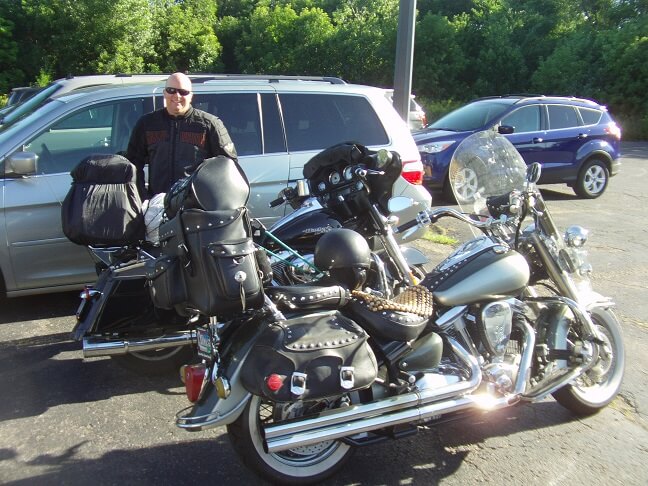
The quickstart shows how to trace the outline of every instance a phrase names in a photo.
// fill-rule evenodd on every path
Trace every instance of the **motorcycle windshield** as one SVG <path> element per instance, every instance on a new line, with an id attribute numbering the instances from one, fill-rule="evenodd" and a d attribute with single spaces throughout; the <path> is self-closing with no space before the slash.
<path id="1" fill-rule="evenodd" d="M 462 141 L 455 151 L 449 167 L 449 181 L 458 204 L 464 212 L 488 216 L 488 212 L 486 208 L 486 198 L 493 196 L 499 196 L 507 194 L 516 189 L 523 189 L 526 179 L 527 166 L 518 151 L 505 137 L 493 130 L 478 131 Z"/>

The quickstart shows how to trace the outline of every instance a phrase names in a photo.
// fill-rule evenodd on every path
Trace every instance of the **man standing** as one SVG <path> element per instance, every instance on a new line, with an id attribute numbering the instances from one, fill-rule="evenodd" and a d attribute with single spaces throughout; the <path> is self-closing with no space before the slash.
<path id="1" fill-rule="evenodd" d="M 237 160 L 236 150 L 227 130 L 221 120 L 215 116 L 193 107 L 191 103 L 193 97 L 191 80 L 184 73 L 174 73 L 167 79 L 164 91 L 165 107 L 142 116 L 135 125 L 128 145 L 126 157 L 136 166 L 138 186 L 142 199 L 147 199 L 155 194 L 167 192 L 174 182 L 191 172 L 205 159 L 221 155 Z M 144 167 L 148 163 L 148 192 L 144 184 Z"/>

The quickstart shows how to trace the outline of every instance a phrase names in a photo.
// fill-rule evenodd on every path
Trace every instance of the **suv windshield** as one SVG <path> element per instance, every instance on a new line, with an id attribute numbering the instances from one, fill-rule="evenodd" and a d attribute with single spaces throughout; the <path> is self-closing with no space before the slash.
<path id="1" fill-rule="evenodd" d="M 506 111 L 514 101 L 498 100 L 496 101 L 479 101 L 471 103 L 451 112 L 428 126 L 428 128 L 456 131 L 466 131 L 475 130 L 484 127 L 487 123 L 496 118 Z"/>

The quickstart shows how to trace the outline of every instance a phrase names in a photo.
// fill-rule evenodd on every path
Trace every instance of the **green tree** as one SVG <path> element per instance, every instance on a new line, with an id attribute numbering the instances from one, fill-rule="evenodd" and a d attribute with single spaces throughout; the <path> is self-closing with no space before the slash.
<path id="1" fill-rule="evenodd" d="M 459 82 L 459 77 L 465 68 L 466 62 L 461 46 L 458 44 L 455 25 L 451 24 L 447 17 L 438 15 L 429 12 L 417 23 L 414 57 L 413 84 L 413 91 L 420 95 L 437 99 L 463 98 L 463 94 L 467 87 Z"/>
<path id="2" fill-rule="evenodd" d="M 305 8 L 298 13 L 290 6 L 278 6 L 271 8 L 263 5 L 257 7 L 250 18 L 248 30 L 244 31 L 236 48 L 236 57 L 242 72 L 253 73 L 318 74 L 325 70 L 330 53 L 326 50 L 331 46 L 329 40 L 333 34 L 334 30 L 329 18 L 323 10 L 316 8 Z"/>
<path id="3" fill-rule="evenodd" d="M 17 57 L 18 53 L 18 47 L 12 36 L 13 32 L 13 23 L 1 17 L 0 18 L 0 94 L 7 93 L 13 87 L 23 83 L 23 74 L 17 67 L 18 61 Z"/>
<path id="4" fill-rule="evenodd" d="M 149 62 L 150 67 L 166 72 L 182 71 L 201 72 L 214 72 L 221 71 L 223 66 L 220 58 L 222 47 L 214 31 L 217 19 L 216 14 L 216 5 L 213 0 L 157 0 L 155 3 L 151 2 L 155 8 L 154 13 L 154 19 L 157 30 L 153 39 L 153 47 L 155 54 Z"/>
<path id="5" fill-rule="evenodd" d="M 391 87 L 393 83 L 399 4 L 398 0 L 347 0 L 342 2 L 333 15 L 333 22 L 336 28 L 335 36 L 332 40 L 333 72 L 338 73 L 347 80 L 380 86 Z"/>

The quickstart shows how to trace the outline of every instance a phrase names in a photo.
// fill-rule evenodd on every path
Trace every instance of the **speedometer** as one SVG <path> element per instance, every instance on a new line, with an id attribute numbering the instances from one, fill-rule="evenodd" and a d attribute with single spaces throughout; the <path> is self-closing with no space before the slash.
<path id="1" fill-rule="evenodd" d="M 353 170 L 351 166 L 347 166 L 344 170 L 343 172 L 343 176 L 345 180 L 350 181 L 353 177 Z"/>
<path id="2" fill-rule="evenodd" d="M 340 173 L 336 171 L 335 171 L 331 173 L 329 177 L 329 181 L 332 185 L 336 185 L 340 183 L 341 179 Z"/>

